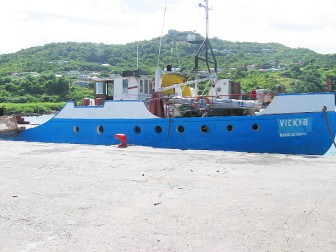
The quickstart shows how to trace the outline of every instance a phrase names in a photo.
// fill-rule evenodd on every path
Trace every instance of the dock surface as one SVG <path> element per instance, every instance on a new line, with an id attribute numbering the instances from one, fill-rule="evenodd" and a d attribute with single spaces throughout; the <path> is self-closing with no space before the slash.
<path id="1" fill-rule="evenodd" d="M 23 142 L 0 141 L 0 251 L 191 251 L 336 251 L 336 155 L 318 156 L 302 156 L 240 153 L 216 151 L 187 151 L 131 146 L 127 148 L 107 146 L 33 143 Z"/>

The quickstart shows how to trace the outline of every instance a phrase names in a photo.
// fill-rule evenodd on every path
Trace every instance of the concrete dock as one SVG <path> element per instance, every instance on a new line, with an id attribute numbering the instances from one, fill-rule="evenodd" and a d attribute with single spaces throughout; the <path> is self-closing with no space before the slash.
<path id="1" fill-rule="evenodd" d="M 318 156 L 301 156 L 241 153 L 214 151 L 185 151 L 132 146 L 123 149 L 110 146 L 71 145 L 0 141 L 0 251 L 194 251 L 336 251 L 336 155 Z"/>

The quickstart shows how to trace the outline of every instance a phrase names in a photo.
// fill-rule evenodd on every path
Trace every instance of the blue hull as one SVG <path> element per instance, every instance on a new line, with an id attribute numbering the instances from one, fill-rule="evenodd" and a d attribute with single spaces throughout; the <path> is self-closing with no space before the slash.
<path id="1" fill-rule="evenodd" d="M 114 135 L 119 133 L 126 134 L 128 144 L 132 144 L 160 148 L 167 148 L 205 150 L 216 150 L 246 152 L 294 154 L 323 155 L 328 151 L 332 143 L 332 139 L 323 112 L 313 112 L 311 113 L 301 113 L 253 116 L 205 117 L 183 118 L 122 119 L 60 119 L 54 118 L 42 125 L 24 131 L 13 140 L 61 143 L 86 144 L 112 145 L 119 144 L 119 140 L 115 139 Z M 331 128 L 336 129 L 335 112 L 327 112 Z"/>

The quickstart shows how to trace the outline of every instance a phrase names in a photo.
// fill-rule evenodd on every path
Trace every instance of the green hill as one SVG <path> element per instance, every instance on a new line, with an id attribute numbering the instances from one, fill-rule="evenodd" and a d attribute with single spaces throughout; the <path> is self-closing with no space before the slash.
<path id="1" fill-rule="evenodd" d="M 53 43 L 27 49 L 14 53 L 0 55 L 0 103 L 9 102 L 15 103 L 36 102 L 63 102 L 69 99 L 79 100 L 86 96 L 92 95 L 92 76 L 107 76 L 120 73 L 124 70 L 134 70 L 137 66 L 137 45 L 139 53 L 139 69 L 145 73 L 153 74 L 158 61 L 158 57 L 160 38 L 121 45 L 111 45 L 92 43 Z M 325 84 L 327 76 L 336 79 L 336 54 L 328 55 L 322 55 L 308 49 L 301 48 L 297 49 L 292 49 L 276 43 L 253 43 L 224 41 L 213 37 L 210 41 L 218 62 L 219 77 L 231 78 L 241 82 L 244 90 L 248 92 L 251 88 L 268 88 L 275 92 L 281 87 L 288 92 L 302 92 L 321 91 L 325 90 Z M 172 30 L 163 37 L 160 58 L 160 67 L 170 64 L 187 72 L 192 70 L 194 66 L 194 56 L 200 46 L 186 42 L 188 33 Z M 196 34 L 198 40 L 204 40 L 200 35 Z M 331 88 L 335 92 L 335 84 Z M 201 69 L 206 67 L 201 65 Z"/>

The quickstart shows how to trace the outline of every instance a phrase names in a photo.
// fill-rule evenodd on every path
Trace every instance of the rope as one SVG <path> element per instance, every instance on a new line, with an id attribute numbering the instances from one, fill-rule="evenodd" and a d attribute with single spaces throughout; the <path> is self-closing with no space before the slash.
<path id="1" fill-rule="evenodd" d="M 193 84 L 197 82 L 206 81 L 212 81 L 210 80 L 214 81 L 216 79 L 212 78 L 214 79 L 208 78 L 203 78 L 201 79 L 197 79 L 193 80 L 178 84 L 174 84 L 166 87 L 161 87 L 160 90 L 161 92 L 172 89 L 178 87 L 182 87 L 188 85 Z"/>
<path id="2" fill-rule="evenodd" d="M 212 81 L 216 80 L 214 79 L 211 80 L 210 78 L 202 93 L 202 96 L 205 96 L 205 91 L 206 93 L 207 89 L 211 84 L 212 86 Z"/>
<path id="3" fill-rule="evenodd" d="M 325 106 L 323 106 L 323 110 L 322 110 L 324 114 L 328 128 L 328 130 L 330 134 L 333 144 L 335 147 L 336 149 L 336 143 L 334 139 L 334 135 L 330 126 L 330 125 L 327 113 L 327 107 Z"/>
<path id="4" fill-rule="evenodd" d="M 167 0 L 165 2 L 165 4 L 164 13 L 162 26 L 161 35 L 160 41 L 159 48 L 158 56 L 157 67 L 159 67 L 160 59 L 161 50 L 163 35 L 164 26 L 166 13 L 167 1 Z"/>

